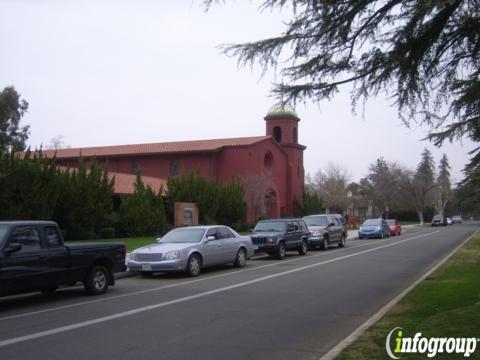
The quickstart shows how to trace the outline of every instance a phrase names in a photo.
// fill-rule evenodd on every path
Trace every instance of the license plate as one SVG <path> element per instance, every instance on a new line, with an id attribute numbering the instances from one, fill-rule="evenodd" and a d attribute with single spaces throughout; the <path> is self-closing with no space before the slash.
<path id="1" fill-rule="evenodd" d="M 148 264 L 142 264 L 142 271 L 151 271 L 152 269 L 151 264 L 147 263 Z"/>

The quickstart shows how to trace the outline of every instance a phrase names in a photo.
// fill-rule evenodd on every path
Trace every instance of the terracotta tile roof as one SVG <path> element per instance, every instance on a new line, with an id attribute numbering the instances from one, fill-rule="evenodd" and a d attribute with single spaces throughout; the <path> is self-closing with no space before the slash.
<path id="1" fill-rule="evenodd" d="M 114 185 L 114 194 L 130 194 L 134 192 L 135 186 L 136 177 L 135 175 L 120 173 L 108 172 L 109 179 L 115 178 Z M 156 192 L 160 191 L 161 188 L 166 189 L 167 180 L 165 179 L 158 178 L 146 176 L 142 176 L 142 181 L 144 185 L 149 186 Z"/>
<path id="2" fill-rule="evenodd" d="M 80 156 L 87 157 L 100 157 L 109 156 L 132 155 L 143 155 L 163 153 L 180 153 L 203 152 L 214 152 L 226 147 L 244 146 L 253 144 L 264 140 L 270 138 L 270 136 L 258 136 L 254 137 L 249 137 L 222 139 L 172 142 L 158 143 L 140 144 L 109 146 L 77 148 L 50 150 L 43 151 L 43 155 L 47 157 L 52 157 L 56 154 L 56 158 L 76 158 Z"/>
<path id="3" fill-rule="evenodd" d="M 114 177 L 114 194 L 130 194 L 134 192 L 135 186 L 136 176 L 131 174 L 119 173 L 113 172 L 109 172 L 108 176 L 111 181 Z M 142 181 L 146 186 L 150 186 L 156 193 L 163 187 L 164 192 L 166 190 L 167 180 L 165 179 L 146 176 L 142 176 Z M 71 172 L 76 170 L 76 168 L 70 167 L 58 166 L 58 168 L 62 170 Z"/>

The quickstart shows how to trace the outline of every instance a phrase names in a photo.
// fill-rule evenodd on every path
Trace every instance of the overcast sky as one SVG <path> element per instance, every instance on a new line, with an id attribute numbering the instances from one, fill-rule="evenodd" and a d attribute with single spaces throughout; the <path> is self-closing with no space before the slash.
<path id="1" fill-rule="evenodd" d="M 203 11 L 200 1 L 178 0 L 69 1 L 65 0 L 0 0 L 0 88 L 11 85 L 30 103 L 29 111 L 21 123 L 31 125 L 29 144 L 33 147 L 49 144 L 54 136 L 62 135 L 66 144 L 77 147 L 264 135 L 265 129 L 264 116 L 274 101 L 269 95 L 272 83 L 277 80 L 273 71 L 261 77 L 261 68 L 238 68 L 235 59 L 220 54 L 218 44 L 250 41 L 278 34 L 283 30 L 282 20 L 288 19 L 288 14 L 268 11 L 261 13 L 257 10 L 258 2 L 234 1 L 213 7 L 208 13 Z M 471 142 L 447 144 L 438 149 L 421 139 L 427 135 L 427 129 L 421 126 L 405 127 L 384 98 L 373 99 L 367 103 L 364 116 L 352 116 L 349 89 L 344 89 L 330 102 L 297 105 L 296 109 L 301 119 L 299 126 L 299 141 L 308 147 L 305 153 L 305 171 L 312 174 L 319 169 L 325 169 L 329 161 L 348 168 L 352 180 L 357 181 L 367 173 L 369 165 L 379 157 L 414 168 L 420 160 L 420 154 L 425 147 L 431 149 L 437 162 L 445 152 L 452 167 L 452 175 L 456 181 L 463 179 L 461 171 L 469 157 L 466 153 L 474 147 Z"/>

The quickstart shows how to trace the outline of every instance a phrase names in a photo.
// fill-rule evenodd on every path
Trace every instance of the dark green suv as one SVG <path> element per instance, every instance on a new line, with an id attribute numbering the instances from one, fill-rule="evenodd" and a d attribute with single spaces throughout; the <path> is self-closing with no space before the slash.
<path id="1" fill-rule="evenodd" d="M 263 220 L 258 222 L 250 235 L 252 242 L 257 248 L 256 252 L 265 252 L 280 259 L 284 258 L 288 250 L 298 251 L 299 255 L 306 255 L 309 241 L 309 231 L 305 222 L 301 219 L 273 219 L 271 220 Z"/>

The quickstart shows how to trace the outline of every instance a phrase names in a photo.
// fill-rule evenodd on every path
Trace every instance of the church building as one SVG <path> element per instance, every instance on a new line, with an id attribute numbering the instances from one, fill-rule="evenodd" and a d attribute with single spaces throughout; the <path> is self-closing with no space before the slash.
<path id="1" fill-rule="evenodd" d="M 165 185 L 169 177 L 179 176 L 191 172 L 197 172 L 205 178 L 223 183 L 229 182 L 235 177 L 244 184 L 247 209 L 247 221 L 252 222 L 261 215 L 267 215 L 270 219 L 293 214 L 295 201 L 302 201 L 304 186 L 303 152 L 307 148 L 299 143 L 299 118 L 293 108 L 283 102 L 272 107 L 264 118 L 266 125 L 266 132 L 264 136 L 142 144 L 45 150 L 44 155 L 48 157 L 56 155 L 59 165 L 70 168 L 77 168 L 80 157 L 86 160 L 95 158 L 99 162 L 105 164 L 110 177 L 115 177 L 115 193 L 120 194 L 133 192 L 135 175 L 139 170 L 145 184 L 156 190 Z"/>

